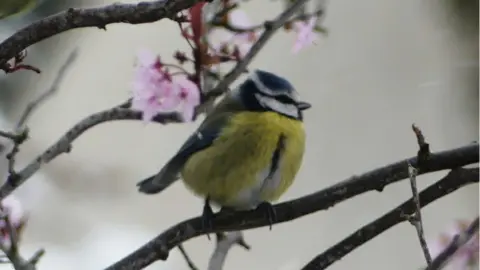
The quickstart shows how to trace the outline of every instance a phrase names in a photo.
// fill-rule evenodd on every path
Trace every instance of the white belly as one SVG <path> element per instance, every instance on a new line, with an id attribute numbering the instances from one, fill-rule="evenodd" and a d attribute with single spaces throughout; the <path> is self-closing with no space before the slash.
<path id="1" fill-rule="evenodd" d="M 254 209 L 261 203 L 265 201 L 264 196 L 265 193 L 269 193 L 277 189 L 281 181 L 280 166 L 272 173 L 270 173 L 270 166 L 257 174 L 257 184 L 241 191 L 232 202 L 229 206 L 235 209 L 240 210 L 249 210 Z M 280 157 L 280 165 L 282 161 Z"/>

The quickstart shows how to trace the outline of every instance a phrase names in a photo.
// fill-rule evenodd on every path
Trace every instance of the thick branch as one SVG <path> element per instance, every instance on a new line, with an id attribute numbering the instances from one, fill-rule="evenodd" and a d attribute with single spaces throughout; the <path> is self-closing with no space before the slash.
<path id="1" fill-rule="evenodd" d="M 197 236 L 213 232 L 245 230 L 270 225 L 263 211 L 257 210 L 243 212 L 227 213 L 216 213 L 213 218 L 213 228 L 209 230 L 203 230 L 201 217 L 192 218 L 175 225 L 129 255 L 108 268 L 108 270 L 127 269 L 140 269 L 160 259 L 165 260 L 168 256 L 168 252 L 179 244 Z M 407 163 L 416 164 L 416 158 L 404 160 L 347 180 L 325 189 L 298 199 L 275 205 L 276 223 L 286 222 L 333 206 L 338 203 L 368 191 L 375 190 L 381 191 L 387 185 L 409 177 Z M 456 149 L 433 154 L 429 158 L 418 173 L 422 174 L 430 172 L 460 167 L 468 164 L 477 163 L 479 159 L 478 144 L 471 145 Z M 471 181 L 478 181 L 477 178 Z"/>
<path id="2" fill-rule="evenodd" d="M 342 258 L 349 253 L 392 227 L 400 223 L 408 220 L 408 216 L 416 212 L 416 206 L 412 198 L 381 217 L 361 228 L 323 253 L 319 255 L 306 265 L 302 270 L 321 270 L 326 268 Z M 479 179 L 479 168 L 469 169 L 461 169 L 455 169 L 450 172 L 443 178 L 423 191 L 419 194 L 420 202 L 420 206 L 424 207 L 434 201 L 453 192 L 463 186 L 473 183 L 478 183 Z"/>
<path id="3" fill-rule="evenodd" d="M 107 24 L 120 23 L 138 24 L 155 22 L 164 18 L 174 18 L 178 12 L 191 7 L 197 3 L 203 1 L 197 0 L 159 0 L 151 2 L 142 2 L 135 4 L 113 4 L 102 7 L 83 9 L 76 9 L 72 8 L 54 15 L 45 18 L 31 24 L 20 30 L 0 44 L 0 67 L 4 66 L 6 62 L 28 47 L 43 40 L 66 31 L 78 28 L 91 27 L 96 27 L 104 30 Z"/>

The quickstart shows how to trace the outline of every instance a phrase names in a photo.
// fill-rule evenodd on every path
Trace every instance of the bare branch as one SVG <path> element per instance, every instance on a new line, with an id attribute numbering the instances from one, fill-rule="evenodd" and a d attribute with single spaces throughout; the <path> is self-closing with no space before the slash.
<path id="1" fill-rule="evenodd" d="M 217 240 L 215 249 L 209 261 L 208 270 L 222 270 L 225 262 L 226 257 L 230 249 L 236 244 L 237 244 L 247 250 L 250 250 L 251 247 L 246 243 L 243 237 L 243 233 L 240 231 L 236 231 L 225 234 L 223 233 L 216 233 Z"/>
<path id="2" fill-rule="evenodd" d="M 459 249 L 473 238 L 475 234 L 478 234 L 479 228 L 479 218 L 477 217 L 463 233 L 457 234 L 446 248 L 434 259 L 430 265 L 425 268 L 425 270 L 434 270 L 441 269 L 451 258 Z"/>
<path id="3" fill-rule="evenodd" d="M 0 189 L 0 200 L 4 198 L 19 186 L 22 184 L 44 165 L 63 153 L 68 153 L 71 149 L 71 143 L 86 131 L 92 127 L 105 122 L 116 120 L 141 120 L 141 112 L 131 110 L 122 108 L 123 105 L 91 115 L 87 117 L 75 125 L 63 136 L 56 142 L 31 162 L 23 169 L 15 174 L 15 177 L 9 177 L 4 185 Z M 159 123 L 181 122 L 182 120 L 180 116 L 176 113 L 158 115 L 152 120 Z"/>
<path id="4" fill-rule="evenodd" d="M 215 26 L 222 27 L 229 31 L 237 33 L 242 33 L 255 31 L 263 29 L 265 26 L 265 24 L 260 24 L 249 27 L 240 27 L 233 25 L 227 21 L 223 20 L 222 16 L 216 16 L 213 22 L 211 23 Z M 297 21 L 305 20 L 310 18 L 311 17 L 319 17 L 323 15 L 324 15 L 324 10 L 322 6 L 322 9 L 317 10 L 314 12 L 309 13 L 305 14 L 300 14 L 291 19 L 287 20 L 284 24 L 285 25 L 291 24 Z M 229 8 L 225 9 L 229 11 Z"/>
<path id="5" fill-rule="evenodd" d="M 422 219 L 421 214 L 421 208 L 419 196 L 416 184 L 417 169 L 410 164 L 408 164 L 409 176 L 413 197 L 412 198 L 414 202 L 416 207 L 415 212 L 411 215 L 406 215 L 409 222 L 415 227 L 420 244 L 421 247 L 428 265 L 430 264 L 432 260 L 424 234 Z"/>
<path id="6" fill-rule="evenodd" d="M 140 269 L 158 260 L 165 260 L 168 256 L 168 252 L 179 244 L 195 237 L 209 233 L 215 232 L 236 231 L 268 226 L 269 221 L 262 210 L 257 210 L 228 213 L 218 213 L 214 215 L 211 229 L 205 229 L 202 225 L 202 217 L 197 217 L 184 221 L 172 227 L 119 261 L 107 268 L 108 270 L 125 269 Z M 275 223 L 283 223 L 321 210 L 325 210 L 341 202 L 368 191 L 374 190 L 381 191 L 387 185 L 408 178 L 407 162 L 416 165 L 416 157 L 401 161 L 366 173 L 360 176 L 356 176 L 325 189 L 297 199 L 275 205 L 274 208 L 277 215 Z M 478 143 L 460 148 L 432 154 L 419 174 L 459 167 L 479 162 Z M 478 182 L 478 172 L 476 177 L 460 178 L 472 182 Z M 426 203 L 427 199 L 422 197 L 421 204 Z M 451 185 L 461 185 L 460 180 Z M 438 188 L 450 187 L 446 184 Z"/>
<path id="7" fill-rule="evenodd" d="M 66 73 L 66 72 L 75 60 L 78 53 L 78 49 L 74 49 L 70 54 L 67 59 L 61 67 L 56 76 L 50 88 L 44 92 L 35 99 L 28 104 L 25 110 L 21 116 L 16 126 L 16 130 L 20 130 L 25 124 L 34 111 L 36 109 L 43 104 L 44 100 L 45 101 L 54 94 L 55 94 Z"/>
<path id="8" fill-rule="evenodd" d="M 413 196 L 413 200 L 415 204 L 416 208 L 414 213 L 410 216 L 408 216 L 408 219 L 413 226 L 415 227 L 420 244 L 421 247 L 428 265 L 430 265 L 432 259 L 425 238 L 422 219 L 421 212 L 421 206 L 416 183 L 417 169 L 410 164 L 408 164 L 408 169 L 411 188 Z M 418 169 L 425 162 L 430 155 L 429 145 L 426 141 L 420 129 L 414 125 L 412 125 L 412 129 L 416 136 L 419 147 L 419 150 L 417 156 L 418 164 L 417 162 Z"/>
<path id="9" fill-rule="evenodd" d="M 18 132 L 18 134 L 7 133 L 13 135 L 9 138 L 12 140 L 13 144 L 12 150 L 6 155 L 6 157 L 8 161 L 8 171 L 9 175 L 7 179 L 7 180 L 16 177 L 15 166 L 15 159 L 16 155 L 19 151 L 19 149 L 20 145 L 28 139 L 28 129 L 26 128 Z"/>
<path id="10" fill-rule="evenodd" d="M 53 36 L 76 28 L 95 27 L 106 30 L 106 24 L 119 23 L 138 24 L 154 22 L 166 18 L 176 19 L 176 15 L 181 11 L 203 1 L 199 0 L 159 0 L 151 2 L 142 2 L 135 4 L 121 4 L 117 3 L 101 7 L 84 9 L 72 8 L 54 15 L 45 18 L 35 22 L 23 28 L 7 39 L 0 43 L 0 69 L 3 69 L 7 61 L 13 58 L 26 48 L 45 39 Z"/>
<path id="11" fill-rule="evenodd" d="M 317 256 L 306 265 L 302 270 L 321 270 L 325 269 L 351 252 L 397 224 L 408 220 L 408 216 L 404 213 L 412 213 L 416 211 L 416 207 L 412 198 L 379 218 L 356 231 L 321 254 Z M 466 185 L 473 183 L 478 183 L 479 172 L 479 168 L 469 169 L 455 169 L 450 172 L 443 178 L 423 191 L 419 195 L 422 208 L 440 198 L 449 194 Z"/>

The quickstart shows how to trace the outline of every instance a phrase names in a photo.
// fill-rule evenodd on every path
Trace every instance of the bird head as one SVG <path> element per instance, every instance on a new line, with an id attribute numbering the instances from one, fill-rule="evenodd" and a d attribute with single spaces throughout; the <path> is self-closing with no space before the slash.
<path id="1" fill-rule="evenodd" d="M 300 101 L 298 93 L 290 82 L 284 78 L 269 72 L 261 70 L 255 70 L 250 75 L 236 90 L 235 96 L 238 97 L 247 110 L 254 111 L 271 111 L 276 112 L 285 116 L 299 120 L 303 120 L 303 111 L 308 109 L 312 106 L 306 102 Z"/>

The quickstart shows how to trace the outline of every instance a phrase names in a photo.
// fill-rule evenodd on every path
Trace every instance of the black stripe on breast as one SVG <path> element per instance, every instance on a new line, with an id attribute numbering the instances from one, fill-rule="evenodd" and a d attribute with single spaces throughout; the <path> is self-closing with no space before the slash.
<path id="1" fill-rule="evenodd" d="M 271 164 L 270 168 L 269 173 L 266 179 L 268 179 L 272 178 L 279 166 L 280 158 L 281 154 L 285 147 L 285 135 L 281 133 L 278 139 L 276 148 L 272 156 Z"/>

